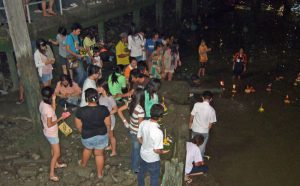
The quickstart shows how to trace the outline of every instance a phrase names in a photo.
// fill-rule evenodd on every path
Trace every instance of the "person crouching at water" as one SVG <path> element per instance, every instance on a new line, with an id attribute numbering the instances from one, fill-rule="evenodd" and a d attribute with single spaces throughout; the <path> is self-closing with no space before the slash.
<path id="1" fill-rule="evenodd" d="M 245 49 L 241 48 L 240 47 L 239 52 L 235 53 L 234 57 L 233 58 L 233 71 L 234 77 L 238 79 L 239 81 L 241 77 L 241 74 L 246 72 L 247 58 L 246 53 L 245 55 L 244 50 Z"/>
<path id="2" fill-rule="evenodd" d="M 67 164 L 62 163 L 62 164 L 57 163 L 60 156 L 60 148 L 58 134 L 58 123 L 62 120 L 66 118 L 66 117 L 61 116 L 58 120 L 55 113 L 56 107 L 56 97 L 54 93 L 54 90 L 50 87 L 44 87 L 41 91 L 41 92 L 43 99 L 39 105 L 39 109 L 43 126 L 43 131 L 45 136 L 49 142 L 51 146 L 51 152 L 52 156 L 50 166 L 50 173 L 49 177 L 51 181 L 58 182 L 59 178 L 55 175 L 55 168 L 60 168 L 67 167 Z"/>
<path id="3" fill-rule="evenodd" d="M 191 183 L 192 181 L 193 180 L 189 177 L 192 176 L 194 176 L 202 174 L 208 171 L 208 167 L 204 165 L 203 157 L 202 156 L 200 151 L 199 146 L 203 144 L 204 140 L 204 137 L 201 135 L 196 135 L 192 138 L 191 142 L 187 142 L 186 145 L 186 155 L 185 174 L 185 180 L 187 183 Z"/>
<path id="4" fill-rule="evenodd" d="M 93 151 L 94 153 L 97 170 L 97 174 L 99 179 L 103 177 L 104 157 L 104 150 L 108 145 L 108 137 L 107 133 L 111 133 L 111 120 L 110 113 L 106 106 L 98 105 L 99 97 L 97 90 L 92 88 L 89 88 L 84 92 L 85 94 L 86 101 L 89 105 L 79 108 L 75 117 L 75 123 L 76 127 L 81 134 L 81 141 L 84 147 L 82 155 L 82 159 L 78 161 L 78 164 L 83 167 L 85 167 Z"/>

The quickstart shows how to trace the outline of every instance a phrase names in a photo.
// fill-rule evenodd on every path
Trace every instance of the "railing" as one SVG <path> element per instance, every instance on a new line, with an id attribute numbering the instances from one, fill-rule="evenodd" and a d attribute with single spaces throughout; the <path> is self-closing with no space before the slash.
<path id="1" fill-rule="evenodd" d="M 42 2 L 43 1 L 39 1 L 35 2 L 29 3 L 25 5 L 26 7 L 28 22 L 29 23 L 31 23 L 31 19 L 29 6 L 34 5 L 41 4 Z M 59 0 L 59 4 L 60 14 L 63 15 L 62 4 L 62 0 Z M 45 1 L 48 2 L 48 0 Z"/>
<path id="2" fill-rule="evenodd" d="M 29 3 L 25 5 L 27 14 L 27 17 L 28 23 L 31 23 L 31 19 L 29 6 L 34 5 L 41 4 L 42 2 L 42 0 L 40 1 Z M 59 6 L 60 14 L 63 15 L 62 4 L 62 0 L 59 0 Z M 0 7 L 0 10 L 4 10 L 5 9 L 4 7 Z M 47 3 L 49 0 L 46 0 Z"/>

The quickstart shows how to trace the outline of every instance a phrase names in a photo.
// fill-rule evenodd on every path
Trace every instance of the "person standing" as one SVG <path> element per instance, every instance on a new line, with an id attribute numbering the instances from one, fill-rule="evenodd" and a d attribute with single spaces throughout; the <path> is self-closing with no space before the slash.
<path id="1" fill-rule="evenodd" d="M 242 73 L 246 72 L 247 62 L 247 57 L 245 53 L 244 54 L 244 50 L 245 49 L 241 48 L 240 47 L 239 52 L 235 53 L 234 57 L 233 58 L 233 68 L 232 66 L 234 77 L 237 78 L 239 80 L 240 80 Z"/>
<path id="2" fill-rule="evenodd" d="M 66 57 L 67 57 L 66 47 L 66 43 L 67 29 L 64 27 L 62 26 L 58 28 L 58 33 L 56 37 L 56 41 L 49 39 L 49 42 L 55 45 L 58 45 L 59 49 L 59 60 L 61 67 L 62 65 L 63 74 L 68 74 L 67 70 L 67 66 L 66 65 L 67 61 Z"/>
<path id="3" fill-rule="evenodd" d="M 108 137 L 107 133 L 111 134 L 111 121 L 110 114 L 107 108 L 102 105 L 98 105 L 98 101 L 99 97 L 97 90 L 92 88 L 89 88 L 84 92 L 87 104 L 87 106 L 79 108 L 74 119 L 76 127 L 81 134 L 81 141 L 84 147 L 81 160 L 78 161 L 79 166 L 86 167 L 88 161 L 93 151 L 94 153 L 95 161 L 97 169 L 97 176 L 100 180 L 103 176 L 104 158 L 104 149 L 108 144 Z"/>
<path id="4" fill-rule="evenodd" d="M 38 39 L 36 42 L 36 46 L 37 48 L 34 54 L 34 59 L 37 70 L 38 68 L 38 73 L 41 79 L 43 85 L 44 86 L 42 87 L 51 86 L 51 81 L 53 78 L 53 73 L 52 75 L 53 68 L 52 64 L 54 64 L 55 60 L 55 59 L 47 54 L 47 47 L 48 47 L 45 40 L 43 39 Z"/>
<path id="5" fill-rule="evenodd" d="M 198 77 L 203 77 L 205 76 L 205 72 L 206 64 L 208 60 L 207 52 L 211 51 L 211 48 L 208 48 L 204 40 L 201 40 L 201 42 L 198 49 L 199 57 L 200 67 L 198 71 Z"/>
<path id="6" fill-rule="evenodd" d="M 137 138 L 137 134 L 139 127 L 140 123 L 144 120 L 145 115 L 144 106 L 144 101 L 145 97 L 144 94 L 144 90 L 140 88 L 138 88 L 134 91 L 133 95 L 132 100 L 129 104 L 125 104 L 118 109 L 118 114 L 119 116 L 122 120 L 126 128 L 130 127 L 130 132 L 129 130 L 131 141 L 131 166 L 132 170 L 135 174 L 139 172 L 140 158 L 140 148 L 141 146 Z M 129 110 L 130 120 L 130 125 L 124 116 L 123 111 L 127 109 Z"/>
<path id="7" fill-rule="evenodd" d="M 146 172 L 149 172 L 150 176 L 150 186 L 159 186 L 160 164 L 160 154 L 165 154 L 169 152 L 168 150 L 163 150 L 163 134 L 159 127 L 158 121 L 163 117 L 164 111 L 163 105 L 158 104 L 154 104 L 151 109 L 151 116 L 150 120 L 145 120 L 141 122 L 138 130 L 137 137 L 141 145 L 140 155 L 141 157 L 140 169 L 138 175 L 138 186 L 145 186 L 144 180 Z"/>
<path id="8" fill-rule="evenodd" d="M 96 82 L 100 75 L 101 74 L 100 67 L 93 65 L 91 65 L 88 70 L 88 77 L 84 82 L 82 89 L 81 101 L 80 106 L 81 107 L 87 106 L 88 103 L 87 102 L 85 97 L 85 93 L 84 93 L 86 89 L 92 88 L 97 89 L 96 84 Z"/>
<path id="9" fill-rule="evenodd" d="M 72 31 L 68 36 L 67 34 L 66 43 L 67 58 L 77 58 L 75 59 L 79 60 L 79 66 L 73 70 L 77 71 L 76 72 L 76 76 L 75 80 L 81 87 L 86 77 L 86 73 L 83 66 L 82 61 L 82 57 L 79 53 L 80 49 L 79 42 L 79 38 L 78 36 L 80 35 L 82 27 L 81 26 L 79 23 L 74 23 L 71 28 L 72 30 Z M 73 80 L 73 76 L 71 73 L 71 77 Z"/>
<path id="10" fill-rule="evenodd" d="M 216 114 L 214 108 L 209 104 L 212 100 L 212 93 L 209 91 L 204 91 L 202 96 L 203 102 L 199 102 L 195 103 L 193 108 L 191 114 L 189 122 L 189 127 L 192 131 L 192 137 L 193 137 L 198 134 L 202 135 L 204 137 L 204 141 L 202 145 L 199 146 L 202 156 L 203 157 L 204 157 L 206 146 L 209 136 L 209 131 L 213 125 L 217 120 L 216 119 Z"/>
<path id="11" fill-rule="evenodd" d="M 144 41 L 142 33 L 134 31 L 131 35 L 128 36 L 128 48 L 130 51 L 130 57 L 135 58 L 137 61 L 138 62 L 142 61 L 143 57 L 143 48 L 145 44 Z"/>
<path id="12" fill-rule="evenodd" d="M 122 69 L 122 71 L 124 67 L 129 64 L 129 51 L 127 47 L 128 45 L 128 37 L 127 33 L 121 33 L 120 36 L 121 39 L 120 40 L 117 44 L 116 47 L 116 57 L 117 65 L 121 67 Z"/>
<path id="13" fill-rule="evenodd" d="M 116 122 L 115 113 L 117 113 L 118 109 L 116 102 L 111 94 L 110 95 L 108 84 L 104 79 L 99 79 L 96 84 L 97 84 L 97 90 L 99 94 L 101 94 L 100 98 L 99 99 L 99 105 L 103 105 L 106 106 L 110 113 L 111 121 L 111 135 L 109 135 L 110 146 L 107 147 L 106 150 L 110 150 L 112 151 L 110 155 L 110 157 L 116 156 L 117 154 L 116 148 L 117 144 L 116 139 L 113 132 L 115 127 Z"/>
<path id="14" fill-rule="evenodd" d="M 41 92 L 43 99 L 40 103 L 39 108 L 41 119 L 43 126 L 43 131 L 44 135 L 47 139 L 51 146 L 51 156 L 52 154 L 50 165 L 50 169 L 49 178 L 51 181 L 58 182 L 60 178 L 55 175 L 55 168 L 62 168 L 67 167 L 67 164 L 62 163 L 60 164 L 59 165 L 58 160 L 60 156 L 60 147 L 58 133 L 58 123 L 69 116 L 62 116 L 58 119 L 55 113 L 56 107 L 56 97 L 54 93 L 54 90 L 50 87 L 44 87 L 41 91 Z"/>

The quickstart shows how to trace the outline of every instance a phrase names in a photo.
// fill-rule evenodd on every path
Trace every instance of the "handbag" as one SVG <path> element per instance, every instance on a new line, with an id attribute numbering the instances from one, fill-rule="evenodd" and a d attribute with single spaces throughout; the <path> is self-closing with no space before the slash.
<path id="1" fill-rule="evenodd" d="M 72 129 L 65 121 L 63 122 L 59 125 L 59 130 L 66 136 L 70 135 L 72 133 Z"/>
<path id="2" fill-rule="evenodd" d="M 71 69 L 75 69 L 79 67 L 79 61 L 77 57 L 70 55 L 68 55 L 67 58 L 67 68 Z"/>

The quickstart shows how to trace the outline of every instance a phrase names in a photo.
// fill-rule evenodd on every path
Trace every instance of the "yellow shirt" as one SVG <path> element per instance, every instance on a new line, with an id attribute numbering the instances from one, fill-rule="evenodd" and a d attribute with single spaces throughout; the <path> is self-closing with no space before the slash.
<path id="1" fill-rule="evenodd" d="M 91 55 L 93 56 L 93 49 L 96 43 L 95 39 L 92 39 L 92 41 L 89 37 L 85 37 L 83 43 L 84 48 L 89 48 L 90 50 Z M 86 56 L 89 56 L 87 53 Z"/>
<path id="2" fill-rule="evenodd" d="M 128 65 L 129 63 L 129 57 L 128 53 L 129 55 L 128 51 L 127 44 L 125 44 L 122 42 L 120 40 L 116 46 L 116 54 L 117 64 L 120 65 Z M 120 54 L 127 54 L 128 56 L 127 56 L 123 58 L 118 57 L 118 55 L 122 55 Z"/>
<path id="3" fill-rule="evenodd" d="M 208 60 L 208 58 L 207 53 L 208 49 L 206 45 L 200 45 L 198 49 L 199 55 L 199 61 L 203 63 L 207 62 Z"/>

